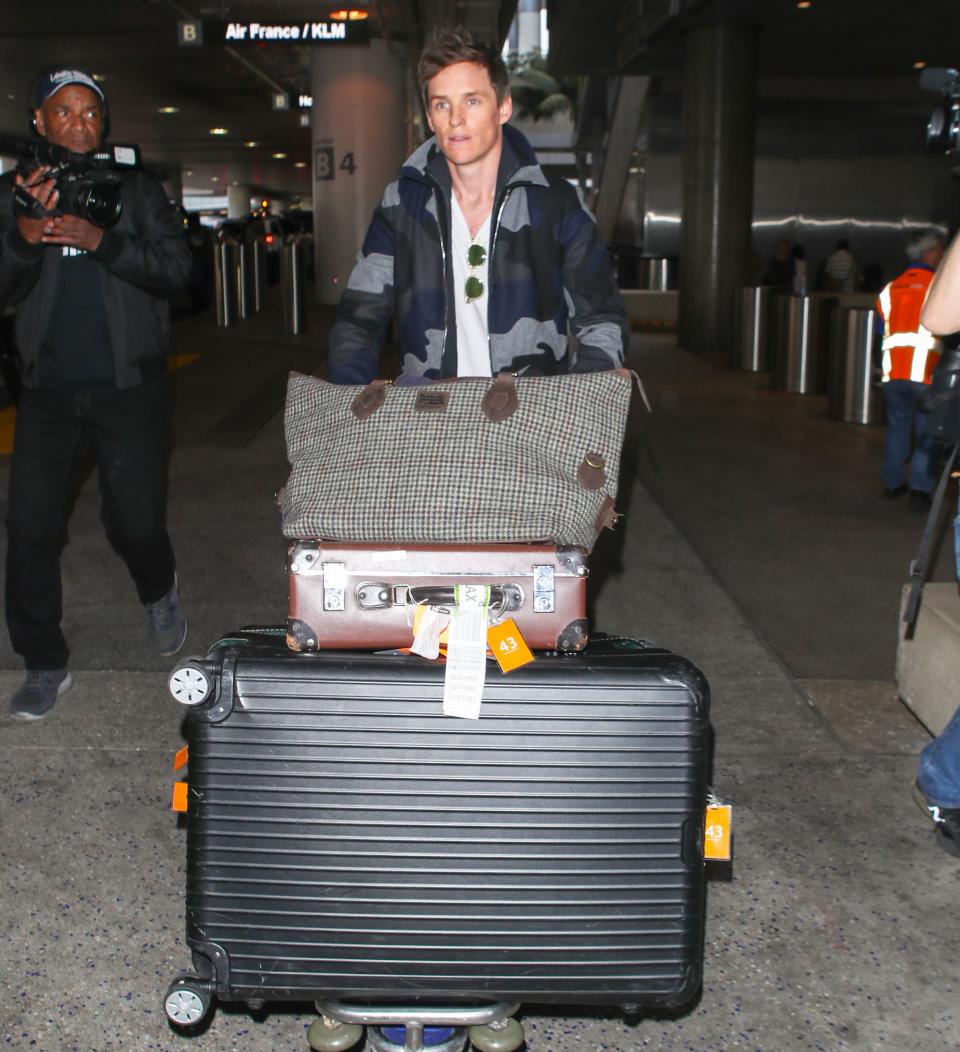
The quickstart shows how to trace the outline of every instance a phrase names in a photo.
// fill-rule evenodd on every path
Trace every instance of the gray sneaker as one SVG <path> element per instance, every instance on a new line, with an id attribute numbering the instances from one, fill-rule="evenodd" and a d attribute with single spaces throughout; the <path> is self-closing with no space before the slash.
<path id="1" fill-rule="evenodd" d="M 46 670 L 33 670 L 27 669 L 25 682 L 11 697 L 8 708 L 11 715 L 16 718 L 28 720 L 37 720 L 43 718 L 52 710 L 58 696 L 67 690 L 73 682 L 68 669 Z"/>
<path id="2" fill-rule="evenodd" d="M 161 656 L 170 656 L 176 654 L 184 644 L 187 633 L 187 622 L 181 606 L 178 578 L 175 574 L 174 582 L 169 592 L 160 600 L 145 605 L 150 630 L 156 650 Z"/>

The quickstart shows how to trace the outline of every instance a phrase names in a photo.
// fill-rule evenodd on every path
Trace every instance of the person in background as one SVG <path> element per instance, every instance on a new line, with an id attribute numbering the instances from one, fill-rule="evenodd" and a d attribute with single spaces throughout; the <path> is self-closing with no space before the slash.
<path id="1" fill-rule="evenodd" d="M 796 295 L 805 296 L 808 290 L 807 267 L 807 262 L 803 245 L 795 244 L 791 251 L 791 258 L 793 267 L 792 292 Z"/>
<path id="2" fill-rule="evenodd" d="M 941 343 L 921 321 L 921 313 L 937 266 L 943 254 L 943 241 L 936 229 L 913 234 L 906 245 L 909 267 L 880 291 L 876 306 L 882 323 L 882 386 L 887 418 L 882 471 L 884 498 L 897 498 L 909 488 L 911 508 L 923 512 L 929 509 L 934 482 L 931 470 L 932 441 L 925 431 L 926 413 L 920 408 L 920 401 L 930 382 L 932 373 L 941 353 Z M 909 469 L 905 478 L 904 468 L 909 459 Z"/>
<path id="3" fill-rule="evenodd" d="M 8 702 L 12 716 L 33 720 L 44 717 L 71 683 L 67 644 L 61 629 L 60 553 L 66 526 L 68 487 L 75 451 L 83 441 L 91 441 L 98 465 L 103 519 L 109 539 L 125 561 L 145 610 L 153 644 L 160 654 L 171 655 L 182 647 L 187 630 L 166 522 L 166 356 L 169 325 L 167 297 L 185 288 L 192 264 L 181 224 L 158 179 L 144 171 L 120 172 L 122 213 L 115 224 L 102 228 L 77 215 L 58 212 L 58 187 L 42 166 L 24 175 L 11 173 L 0 180 L 0 306 L 16 304 L 15 330 L 23 374 L 7 500 L 6 616 L 13 649 L 24 658 L 27 679 Z M 107 101 L 97 81 L 83 71 L 61 67 L 38 76 L 31 101 L 35 131 L 49 142 L 81 154 L 97 148 L 105 136 Z M 13 213 L 14 188 L 40 205 L 40 216 Z"/>
<path id="4" fill-rule="evenodd" d="M 530 375 L 610 369 L 622 365 L 628 334 L 627 320 L 608 254 L 598 240 L 595 222 L 573 185 L 541 169 L 528 139 L 507 124 L 513 110 L 506 67 L 497 50 L 462 28 L 437 28 L 431 33 L 418 64 L 418 79 L 432 136 L 407 159 L 383 194 L 340 302 L 330 341 L 328 376 L 333 383 L 364 384 L 375 378 L 389 322 L 396 312 L 405 382 L 459 376 L 491 376 L 503 370 Z M 576 336 L 576 351 L 572 355 L 568 335 Z"/>
<path id="5" fill-rule="evenodd" d="M 824 266 L 824 287 L 826 291 L 850 293 L 856 291 L 859 283 L 859 269 L 856 261 L 850 250 L 849 243 L 846 239 L 839 239 L 836 244 L 835 250 L 827 259 Z"/>
<path id="6" fill-rule="evenodd" d="M 789 239 L 781 238 L 776 243 L 774 254 L 767 266 L 763 279 L 763 284 L 771 287 L 776 290 L 790 292 L 793 288 L 794 266 Z"/>

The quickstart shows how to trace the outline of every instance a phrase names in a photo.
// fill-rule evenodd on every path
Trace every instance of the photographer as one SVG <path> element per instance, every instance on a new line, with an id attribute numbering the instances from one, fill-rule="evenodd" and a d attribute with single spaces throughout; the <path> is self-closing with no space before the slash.
<path id="1" fill-rule="evenodd" d="M 921 323 L 934 334 L 945 335 L 960 332 L 960 233 L 954 239 L 942 261 L 932 282 L 921 314 Z"/>
<path id="2" fill-rule="evenodd" d="M 10 476 L 7 521 L 6 614 L 13 649 L 24 658 L 28 676 L 9 702 L 10 713 L 29 720 L 44 717 L 71 682 L 67 668 L 68 648 L 60 627 L 60 551 L 64 537 L 68 483 L 76 449 L 88 440 L 97 459 L 106 534 L 126 563 L 145 609 L 154 644 L 160 654 L 174 654 L 187 635 L 171 546 L 165 525 L 166 355 L 169 323 L 166 297 L 184 288 L 192 265 L 180 223 L 158 179 L 138 170 L 119 176 L 121 212 L 116 222 L 105 227 L 57 208 L 62 194 L 55 169 L 43 165 L 0 179 L 0 305 L 16 304 L 15 332 L 24 375 Z M 38 76 L 30 103 L 35 131 L 50 143 L 82 155 L 99 147 L 107 129 L 107 101 L 96 80 L 78 69 L 54 69 Z M 47 214 L 37 218 L 14 209 L 14 190 L 38 201 Z"/>
<path id="3" fill-rule="evenodd" d="M 960 708 L 958 708 L 947 727 L 922 750 L 914 789 L 916 801 L 935 825 L 937 841 L 946 852 L 960 858 Z M 951 244 L 932 282 L 921 313 L 921 322 L 933 333 L 946 337 L 960 330 L 960 234 Z M 960 512 L 954 520 L 954 533 L 957 576 L 960 580 Z M 943 374 L 945 379 L 956 373 L 959 355 L 955 349 L 948 352 L 945 364 L 949 367 Z M 955 425 L 944 429 L 944 439 L 956 440 Z M 956 385 L 945 381 L 944 390 L 957 391 Z"/>

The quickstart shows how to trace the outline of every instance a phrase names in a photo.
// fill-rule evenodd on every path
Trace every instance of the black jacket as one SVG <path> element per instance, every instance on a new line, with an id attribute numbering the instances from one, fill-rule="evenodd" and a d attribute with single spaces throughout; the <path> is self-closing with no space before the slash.
<path id="1" fill-rule="evenodd" d="M 164 375 L 169 333 L 169 315 L 166 297 L 185 288 L 190 273 L 191 259 L 181 223 L 159 180 L 145 171 L 121 173 L 122 214 L 115 226 L 105 229 L 99 248 L 89 255 L 102 264 L 101 275 L 117 388 L 131 388 Z M 37 387 L 39 356 L 52 312 L 57 310 L 56 296 L 59 283 L 61 246 L 31 245 L 22 238 L 12 211 L 13 174 L 0 177 L 0 308 L 16 305 L 15 333 L 23 367 L 23 384 L 29 388 Z"/>

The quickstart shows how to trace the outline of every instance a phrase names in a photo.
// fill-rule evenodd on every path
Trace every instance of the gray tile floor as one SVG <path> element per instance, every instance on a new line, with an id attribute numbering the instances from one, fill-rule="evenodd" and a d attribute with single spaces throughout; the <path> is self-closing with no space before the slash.
<path id="1" fill-rule="evenodd" d="M 716 788 L 735 805 L 735 862 L 710 870 L 703 993 L 687 1013 L 627 1025 L 609 1013 L 581 1010 L 524 1013 L 530 1052 L 633 1049 L 788 1052 L 841 1049 L 952 1052 L 958 1047 L 958 987 L 952 919 L 960 881 L 959 864 L 939 851 L 909 795 L 917 751 L 928 738 L 896 698 L 892 674 L 899 588 L 923 520 L 877 499 L 880 432 L 826 421 L 821 400 L 769 395 L 756 377 L 732 373 L 677 350 L 668 338 L 636 336 L 632 355 L 654 397 L 657 413 L 636 418 L 627 460 L 631 487 L 622 531 L 599 545 L 594 562 L 596 626 L 651 638 L 694 659 L 712 683 Z M 64 560 L 65 628 L 73 646 L 74 685 L 44 722 L 27 726 L 0 715 L 0 917 L 0 1033 L 4 1047 L 45 1050 L 304 1050 L 311 1006 L 273 1007 L 260 1016 L 221 1006 L 206 1032 L 190 1041 L 169 1030 L 159 1002 L 171 978 L 189 963 L 183 936 L 184 831 L 169 809 L 173 753 L 182 744 L 181 711 L 164 689 L 169 661 L 150 656 L 131 584 L 99 530 L 95 480 L 88 480 L 78 499 Z M 270 406 L 269 378 L 290 367 L 313 370 L 322 357 L 322 327 L 298 341 L 276 339 L 266 317 L 245 332 L 223 336 L 201 320 L 177 326 L 175 351 L 204 353 L 176 376 L 178 444 L 171 463 L 170 519 L 191 626 L 188 651 L 198 652 L 221 633 L 244 623 L 280 622 L 285 615 L 284 551 L 272 498 L 285 476 L 281 426 Z M 0 690 L 6 696 L 19 680 L 17 660 L 0 641 Z M 249 435 L 217 426 L 244 402 L 252 418 Z"/>

